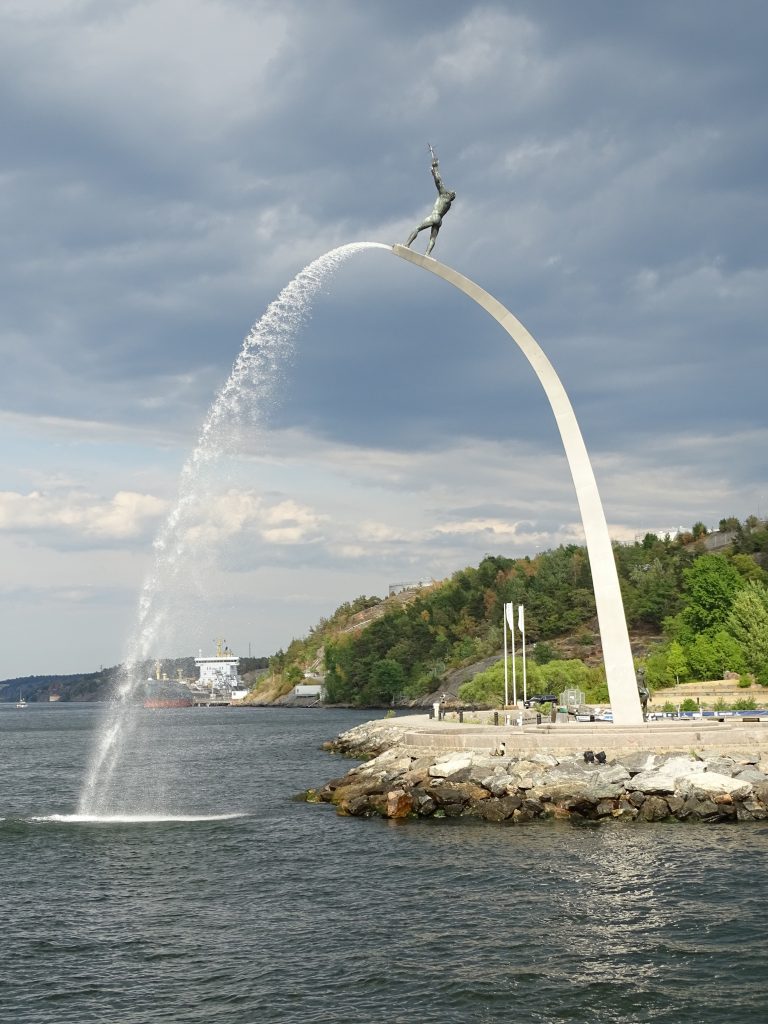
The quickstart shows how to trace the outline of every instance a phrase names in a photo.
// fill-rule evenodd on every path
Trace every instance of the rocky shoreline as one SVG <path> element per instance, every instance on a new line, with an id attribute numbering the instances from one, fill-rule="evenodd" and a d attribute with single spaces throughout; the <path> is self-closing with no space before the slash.
<path id="1" fill-rule="evenodd" d="M 325 745 L 327 749 L 356 758 L 370 758 L 344 775 L 304 794 L 306 801 L 333 804 L 339 815 L 392 818 L 427 817 L 470 818 L 505 824 L 520 824 L 541 819 L 567 820 L 574 824 L 588 824 L 614 820 L 652 822 L 677 820 L 714 823 L 763 821 L 768 818 L 768 755 L 758 751 L 689 751 L 669 752 L 633 751 L 603 760 L 602 751 L 558 755 L 537 750 L 510 757 L 502 748 L 494 752 L 473 750 L 426 752 L 405 746 L 403 727 L 385 720 L 361 725 Z"/>

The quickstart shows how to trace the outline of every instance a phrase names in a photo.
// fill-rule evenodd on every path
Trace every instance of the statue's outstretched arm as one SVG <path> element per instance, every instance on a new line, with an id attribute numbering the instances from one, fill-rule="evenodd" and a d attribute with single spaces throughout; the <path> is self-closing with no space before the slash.
<path id="1" fill-rule="evenodd" d="M 441 178 L 437 159 L 435 158 L 432 163 L 432 168 L 431 166 L 432 173 L 438 193 L 442 194 L 447 191 Z"/>

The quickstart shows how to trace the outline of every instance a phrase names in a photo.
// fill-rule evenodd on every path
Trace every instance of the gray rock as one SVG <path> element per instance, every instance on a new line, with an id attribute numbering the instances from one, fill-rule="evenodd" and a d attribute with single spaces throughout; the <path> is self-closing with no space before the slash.
<path id="1" fill-rule="evenodd" d="M 632 752 L 622 757 L 622 764 L 632 776 L 633 775 L 654 770 L 662 761 L 659 755 L 645 751 L 640 751 L 636 752 Z"/>
<path id="2" fill-rule="evenodd" d="M 499 763 L 499 759 L 488 756 L 473 754 L 471 766 L 469 770 L 468 781 L 484 784 L 486 778 L 496 775 L 507 775 L 507 770 L 504 764 Z"/>
<path id="3" fill-rule="evenodd" d="M 630 778 L 630 773 L 621 763 L 616 763 L 611 765 L 599 766 L 597 772 L 599 778 L 602 783 L 611 783 L 624 782 Z"/>
<path id="4" fill-rule="evenodd" d="M 617 806 L 616 802 L 612 800 L 601 800 L 596 807 L 596 812 L 599 817 L 604 817 L 613 816 Z"/>
<path id="5" fill-rule="evenodd" d="M 506 795 L 517 788 L 517 782 L 515 778 L 507 774 L 499 774 L 482 781 L 483 787 L 487 789 L 496 797 L 501 797 Z"/>
<path id="6" fill-rule="evenodd" d="M 754 785 L 755 784 L 768 782 L 768 777 L 762 772 L 751 766 L 749 766 L 735 773 L 734 777 L 740 781 L 748 782 Z"/>
<path id="7" fill-rule="evenodd" d="M 468 777 L 472 762 L 470 753 L 462 753 L 451 755 L 440 759 L 430 766 L 428 773 L 431 778 L 440 778 L 451 779 L 460 773 L 465 772 Z"/>
<path id="8" fill-rule="evenodd" d="M 423 790 L 415 789 L 413 793 L 414 802 L 417 813 L 421 816 L 431 816 L 437 809 L 437 804 L 433 797 Z"/>
<path id="9" fill-rule="evenodd" d="M 640 816 L 643 820 L 651 822 L 656 821 L 661 821 L 669 817 L 670 810 L 666 801 L 663 797 L 656 795 L 652 795 L 647 797 L 640 809 Z"/>
<path id="10" fill-rule="evenodd" d="M 536 816 L 542 814 L 544 809 L 542 804 L 538 799 L 527 797 L 522 800 L 522 808 L 531 812 Z"/>
<path id="11" fill-rule="evenodd" d="M 705 758 L 705 762 L 707 771 L 729 776 L 733 776 L 738 769 L 733 758 L 725 756 L 720 757 L 709 757 Z"/>
<path id="12" fill-rule="evenodd" d="M 611 782 L 598 779 L 593 781 L 589 789 L 589 793 L 595 800 L 612 799 L 617 799 L 624 795 L 626 791 L 622 782 Z"/>
<path id="13" fill-rule="evenodd" d="M 720 796 L 727 795 L 732 799 L 743 799 L 752 794 L 752 785 L 748 782 L 712 772 L 693 773 L 679 780 L 677 793 L 684 797 L 692 795 L 700 799 L 705 798 L 714 798 Z"/>
<path id="14" fill-rule="evenodd" d="M 626 799 L 621 799 L 619 802 L 617 807 L 613 813 L 614 817 L 632 820 L 637 819 L 639 812 L 638 808 Z"/>
<path id="15" fill-rule="evenodd" d="M 537 752 L 530 755 L 529 759 L 533 764 L 545 767 L 554 767 L 559 764 L 559 760 L 555 755 L 543 752 Z"/>
<path id="16" fill-rule="evenodd" d="M 472 800 L 488 799 L 488 792 L 483 788 L 471 783 L 456 783 L 448 781 L 437 782 L 429 788 L 428 792 L 439 805 L 445 809 L 447 814 L 450 805 L 456 805 L 462 806 Z"/>
<path id="17" fill-rule="evenodd" d="M 719 810 L 717 805 L 714 801 L 707 799 L 699 799 L 694 796 L 689 796 L 685 801 L 683 809 L 680 816 L 691 817 L 699 819 L 710 819 L 719 815 Z"/>
<path id="18" fill-rule="evenodd" d="M 744 808 L 752 815 L 753 820 L 765 820 L 768 816 L 768 809 L 758 800 L 752 798 L 744 801 L 743 804 Z"/>
<path id="19" fill-rule="evenodd" d="M 636 774 L 632 779 L 631 783 L 634 790 L 647 794 L 674 793 L 676 788 L 676 777 L 659 771 L 648 771 Z"/>
<path id="20" fill-rule="evenodd" d="M 671 813 L 677 816 L 684 806 L 685 800 L 678 795 L 672 794 L 665 798 Z"/>
<path id="21" fill-rule="evenodd" d="M 521 806 L 520 798 L 508 796 L 497 799 L 492 799 L 473 803 L 471 809 L 472 815 L 487 821 L 500 822 L 511 818 L 515 811 Z"/>
<path id="22" fill-rule="evenodd" d="M 675 792 L 679 787 L 680 781 L 706 774 L 706 763 L 686 757 L 676 756 L 669 759 L 655 770 L 637 773 L 632 780 L 632 788 L 647 793 L 668 793 Z"/>

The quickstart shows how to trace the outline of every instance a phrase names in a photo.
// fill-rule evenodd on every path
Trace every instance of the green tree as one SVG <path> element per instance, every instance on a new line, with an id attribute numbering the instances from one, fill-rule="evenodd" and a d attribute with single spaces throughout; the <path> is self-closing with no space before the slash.
<path id="1" fill-rule="evenodd" d="M 402 694 L 406 679 L 404 670 L 398 662 L 387 658 L 374 663 L 369 682 L 360 690 L 359 703 L 376 705 L 390 702 Z"/>
<path id="2" fill-rule="evenodd" d="M 757 673 L 768 664 L 768 588 L 758 582 L 750 581 L 736 594 L 727 622 L 729 631 L 741 646 L 746 666 L 751 670 Z"/>
<path id="3" fill-rule="evenodd" d="M 715 633 L 702 633 L 696 636 L 693 641 L 684 651 L 693 677 L 698 680 L 721 679 L 725 671 L 740 672 L 744 670 L 744 658 L 741 645 L 723 629 Z"/>
<path id="4" fill-rule="evenodd" d="M 669 672 L 674 679 L 676 684 L 679 684 L 681 678 L 685 679 L 688 677 L 689 667 L 682 646 L 676 641 L 672 641 L 667 652 L 667 668 Z"/>
<path id="5" fill-rule="evenodd" d="M 459 696 L 464 702 L 494 706 L 502 706 L 504 698 L 504 662 L 502 658 L 487 669 L 477 674 L 469 681 L 459 688 Z M 529 693 L 537 692 L 540 682 L 539 667 L 529 662 L 527 666 L 527 681 Z M 518 700 L 522 698 L 523 682 L 522 657 L 515 657 L 515 668 Z M 510 703 L 513 698 L 512 669 L 512 661 L 511 656 L 508 660 L 508 692 Z"/>
<path id="6" fill-rule="evenodd" d="M 736 594 L 745 583 L 736 569 L 722 556 L 706 554 L 700 557 L 688 568 L 684 570 L 684 590 L 687 603 L 682 613 L 683 622 L 693 634 L 716 629 L 726 621 Z"/>

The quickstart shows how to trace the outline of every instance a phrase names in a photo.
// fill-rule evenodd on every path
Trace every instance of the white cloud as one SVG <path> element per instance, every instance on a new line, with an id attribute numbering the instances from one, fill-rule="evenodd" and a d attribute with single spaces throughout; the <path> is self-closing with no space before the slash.
<path id="1" fill-rule="evenodd" d="M 204 496 L 198 496 L 194 505 L 187 510 L 184 530 L 185 540 L 190 548 L 198 551 L 201 545 L 213 549 L 238 537 L 243 537 L 245 542 L 259 539 L 269 545 L 300 545 L 318 540 L 320 527 L 324 518 L 308 506 L 289 499 L 272 502 L 253 492 L 245 492 L 230 488 L 224 493 L 218 494 L 209 492 Z"/>
<path id="2" fill-rule="evenodd" d="M 120 491 L 107 500 L 76 491 L 58 494 L 33 491 L 26 494 L 10 491 L 0 492 L 0 531 L 38 534 L 44 544 L 68 543 L 75 539 L 84 545 L 98 545 L 146 538 L 147 531 L 156 524 L 168 505 L 166 501 L 151 495 Z"/>

